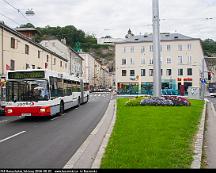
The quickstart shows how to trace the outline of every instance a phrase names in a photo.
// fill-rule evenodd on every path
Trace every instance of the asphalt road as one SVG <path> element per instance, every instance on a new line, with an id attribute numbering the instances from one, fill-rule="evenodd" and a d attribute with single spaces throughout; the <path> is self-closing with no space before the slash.
<path id="1" fill-rule="evenodd" d="M 216 168 L 216 98 L 210 97 L 206 98 L 210 101 L 207 108 L 208 110 L 207 118 L 206 123 L 207 131 L 206 129 L 205 137 L 206 145 L 207 145 L 205 150 L 207 158 L 207 168 Z M 212 102 L 213 104 L 213 105 L 211 104 Z"/>
<path id="2" fill-rule="evenodd" d="M 73 155 L 79 147 L 85 140 L 103 116 L 107 108 L 110 98 L 110 93 L 94 93 L 90 95 L 90 99 L 88 103 L 80 106 L 79 108 L 74 108 L 68 111 L 62 116 L 57 116 L 50 119 L 33 118 L 29 119 L 13 117 L 0 117 L 0 168 L 62 168 Z"/>

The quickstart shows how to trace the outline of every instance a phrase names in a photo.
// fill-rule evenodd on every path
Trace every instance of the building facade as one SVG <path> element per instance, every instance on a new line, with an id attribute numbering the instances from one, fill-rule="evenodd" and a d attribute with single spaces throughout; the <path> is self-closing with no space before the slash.
<path id="1" fill-rule="evenodd" d="M 68 68 L 67 72 L 74 75 L 81 77 L 82 77 L 82 64 L 83 58 L 71 48 L 66 45 L 66 41 L 67 40 L 63 39 L 60 41 L 56 39 L 51 39 L 53 40 L 44 40 L 39 43 L 43 46 L 68 60 Z"/>
<path id="2" fill-rule="evenodd" d="M 200 80 L 203 64 L 206 68 L 203 52 L 200 39 L 188 37 L 177 33 L 165 33 L 160 35 L 161 41 L 161 67 L 162 89 L 162 94 L 180 94 L 180 87 L 182 92 L 187 95 L 187 90 L 189 86 L 200 87 Z M 145 94 L 152 94 L 153 86 L 153 72 L 154 74 L 153 65 L 153 49 L 152 34 L 148 35 L 144 35 L 134 36 L 127 37 L 125 41 L 120 43 L 115 43 L 115 52 L 116 74 L 116 87 L 119 93 L 126 94 L 136 94 L 140 93 Z"/>
<path id="3" fill-rule="evenodd" d="M 96 89 L 102 88 L 106 88 L 110 86 L 109 73 L 109 72 L 106 67 L 102 66 L 100 62 L 95 59 L 92 55 L 88 53 L 82 53 L 84 52 L 78 54 L 84 59 L 83 66 L 83 78 L 89 81 L 91 90 Z"/>
<path id="4" fill-rule="evenodd" d="M 33 69 L 48 69 L 60 72 L 64 72 L 67 70 L 67 66 L 68 60 L 61 56 L 37 43 L 36 43 L 29 38 L 5 25 L 4 23 L 0 23 L 0 71 L 1 77 L 4 77 L 7 71 L 10 70 L 20 70 L 32 68 Z"/>

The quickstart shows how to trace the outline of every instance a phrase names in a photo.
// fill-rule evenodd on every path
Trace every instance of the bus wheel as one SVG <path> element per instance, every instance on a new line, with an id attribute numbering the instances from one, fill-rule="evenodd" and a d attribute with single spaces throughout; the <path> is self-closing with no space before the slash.
<path id="1" fill-rule="evenodd" d="M 61 101 L 60 106 L 60 113 L 58 114 L 63 115 L 64 113 L 64 105 L 63 101 Z"/>
<path id="2" fill-rule="evenodd" d="M 78 105 L 77 105 L 79 108 L 80 104 L 80 96 L 78 99 Z"/>

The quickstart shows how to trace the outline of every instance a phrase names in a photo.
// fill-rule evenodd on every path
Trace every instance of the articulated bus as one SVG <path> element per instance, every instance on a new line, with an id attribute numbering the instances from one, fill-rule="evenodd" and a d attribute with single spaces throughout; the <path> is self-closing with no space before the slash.
<path id="1" fill-rule="evenodd" d="M 77 77 L 69 75 L 69 74 L 39 69 L 33 70 L 26 70 L 8 71 L 6 79 L 6 91 L 5 112 L 5 116 L 51 116 L 57 114 L 63 114 L 65 110 L 79 105 L 88 102 L 89 98 L 89 86 L 88 82 L 81 79 Z"/>

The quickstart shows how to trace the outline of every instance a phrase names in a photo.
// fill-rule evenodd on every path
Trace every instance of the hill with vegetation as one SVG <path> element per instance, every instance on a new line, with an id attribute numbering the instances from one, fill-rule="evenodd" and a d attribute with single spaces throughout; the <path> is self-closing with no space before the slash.
<path id="1" fill-rule="evenodd" d="M 215 41 L 211 39 L 207 39 L 203 41 L 202 40 L 202 44 L 204 53 L 205 56 L 214 57 L 216 56 L 216 41 Z"/>
<path id="2" fill-rule="evenodd" d="M 79 29 L 78 29 L 72 25 L 68 25 L 63 27 L 58 26 L 54 27 L 47 25 L 49 26 L 43 27 L 36 27 L 30 23 L 25 24 L 20 26 L 22 28 L 33 28 L 37 29 L 38 33 L 33 39 L 35 40 L 33 41 L 39 42 L 46 39 L 56 39 L 60 40 L 65 38 L 66 40 L 67 46 L 71 47 L 72 48 L 77 52 L 81 50 L 84 52 L 87 52 L 91 54 L 99 61 L 104 65 L 106 65 L 109 67 L 110 71 L 113 71 L 114 63 L 114 46 L 106 45 L 99 45 L 98 46 L 96 37 L 93 35 L 86 34 L 85 32 Z"/>

